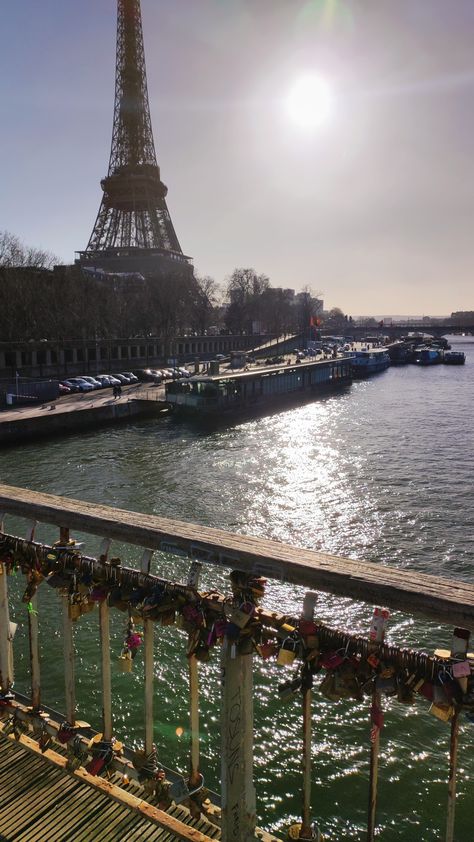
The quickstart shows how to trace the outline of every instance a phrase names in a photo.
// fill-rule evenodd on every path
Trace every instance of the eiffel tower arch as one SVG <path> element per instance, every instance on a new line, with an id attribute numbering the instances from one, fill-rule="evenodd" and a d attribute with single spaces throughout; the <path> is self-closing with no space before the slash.
<path id="1" fill-rule="evenodd" d="M 101 183 L 103 195 L 96 221 L 86 249 L 78 252 L 76 263 L 83 267 L 94 267 L 110 272 L 139 272 L 160 275 L 179 274 L 191 277 L 193 273 L 191 258 L 183 254 L 166 203 L 167 187 L 162 181 L 155 150 L 149 105 L 140 0 L 118 0 L 115 100 L 112 141 L 108 173 Z"/>

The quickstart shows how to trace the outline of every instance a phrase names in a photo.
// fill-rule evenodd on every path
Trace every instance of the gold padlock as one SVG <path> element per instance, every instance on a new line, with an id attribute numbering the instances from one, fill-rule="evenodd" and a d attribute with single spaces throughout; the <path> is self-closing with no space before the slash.
<path id="1" fill-rule="evenodd" d="M 454 707 L 451 705 L 444 705 L 432 703 L 429 709 L 429 713 L 430 713 L 442 721 L 447 722 L 454 716 Z"/>
<path id="2" fill-rule="evenodd" d="M 81 606 L 79 603 L 69 603 L 68 608 L 68 616 L 71 621 L 76 621 L 82 615 Z"/>
<path id="3" fill-rule="evenodd" d="M 132 672 L 132 659 L 130 651 L 125 651 L 118 657 L 118 666 L 120 671 L 124 673 L 128 673 Z"/>
<path id="4" fill-rule="evenodd" d="M 283 642 L 278 654 L 277 660 L 277 664 L 282 665 L 291 665 L 294 661 L 296 657 L 296 642 L 290 639 L 291 638 L 286 638 Z"/>

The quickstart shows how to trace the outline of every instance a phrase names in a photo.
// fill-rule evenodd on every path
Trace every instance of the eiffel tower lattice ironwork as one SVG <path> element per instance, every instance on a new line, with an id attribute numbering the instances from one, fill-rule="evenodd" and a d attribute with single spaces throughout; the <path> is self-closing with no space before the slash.
<path id="1" fill-rule="evenodd" d="M 93 266 L 114 271 L 192 270 L 189 260 L 182 252 L 166 203 L 167 188 L 162 182 L 156 156 L 150 114 L 147 84 L 140 0 L 118 0 L 117 47 L 114 119 L 111 151 L 108 174 L 101 182 L 103 197 L 92 233 L 85 251 L 79 252 L 79 265 Z"/>

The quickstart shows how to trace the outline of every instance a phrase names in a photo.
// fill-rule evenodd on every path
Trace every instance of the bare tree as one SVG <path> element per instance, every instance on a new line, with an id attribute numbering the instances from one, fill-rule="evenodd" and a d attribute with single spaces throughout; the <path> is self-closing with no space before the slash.
<path id="1" fill-rule="evenodd" d="M 0 231 L 0 267 L 12 268 L 19 267 L 27 267 L 51 269 L 56 264 L 60 263 L 59 259 L 53 254 L 48 251 L 29 246 L 25 246 L 17 236 L 7 231 Z"/>
<path id="2" fill-rule="evenodd" d="M 196 299 L 191 314 L 191 323 L 193 327 L 198 333 L 203 334 L 215 320 L 215 309 L 218 302 L 219 294 L 219 288 L 217 283 L 212 277 L 208 276 L 201 277 L 197 275 L 195 276 L 196 286 Z"/>
<path id="3" fill-rule="evenodd" d="M 258 275 L 253 268 L 240 268 L 234 270 L 228 281 L 227 288 L 227 293 L 229 304 L 226 316 L 226 325 L 234 332 L 241 333 L 245 331 L 250 335 L 253 330 L 253 324 L 262 318 L 262 298 L 264 293 L 270 286 L 269 278 L 262 274 Z"/>

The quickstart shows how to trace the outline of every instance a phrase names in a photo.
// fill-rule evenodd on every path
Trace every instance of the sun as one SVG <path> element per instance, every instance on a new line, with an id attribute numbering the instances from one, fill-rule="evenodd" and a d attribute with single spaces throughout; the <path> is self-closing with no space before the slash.
<path id="1" fill-rule="evenodd" d="M 286 100 L 286 113 L 294 124 L 304 129 L 313 129 L 324 125 L 330 118 L 333 108 L 333 96 L 331 88 L 321 76 L 315 75 L 306 75 L 297 79 L 289 91 Z"/>

